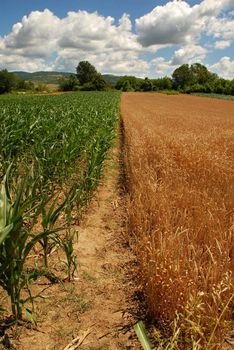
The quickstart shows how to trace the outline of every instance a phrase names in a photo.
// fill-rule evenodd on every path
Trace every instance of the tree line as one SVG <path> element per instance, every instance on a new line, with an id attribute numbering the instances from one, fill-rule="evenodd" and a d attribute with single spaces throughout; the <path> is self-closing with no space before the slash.
<path id="1" fill-rule="evenodd" d="M 158 79 L 140 78 L 133 76 L 124 76 L 119 79 L 114 87 L 110 85 L 96 69 L 94 66 L 87 61 L 81 61 L 76 68 L 76 74 L 72 74 L 66 79 L 61 79 L 59 86 L 59 90 L 64 91 L 102 91 L 109 90 L 114 88 L 123 91 L 163 91 L 189 93 L 214 93 L 230 95 L 234 95 L 234 80 L 228 80 L 220 77 L 216 74 L 211 72 L 203 65 L 199 63 L 190 64 L 184 64 L 174 70 L 171 77 L 166 76 Z M 0 93 L 10 92 L 16 90 L 34 90 L 38 91 L 42 90 L 46 90 L 46 85 L 36 86 L 31 82 L 27 82 L 20 78 L 16 75 L 5 70 L 1 70 L 0 73 Z"/>
<path id="2" fill-rule="evenodd" d="M 228 80 L 220 77 L 216 74 L 211 72 L 203 65 L 199 63 L 195 63 L 191 65 L 185 63 L 179 67 L 172 72 L 172 77 L 164 77 L 156 79 L 151 79 L 147 78 L 143 79 L 137 78 L 133 76 L 125 76 L 119 79 L 116 85 L 116 89 L 124 91 L 161 91 L 165 90 L 172 91 L 172 90 L 184 93 L 191 93 L 195 92 L 206 93 L 213 93 L 230 95 L 234 95 L 234 80 Z"/>
<path id="3" fill-rule="evenodd" d="M 230 95 L 234 95 L 234 80 L 229 80 L 221 78 L 216 74 L 211 72 L 203 65 L 199 63 L 195 63 L 191 65 L 185 63 L 173 71 L 172 77 L 164 77 L 156 79 L 150 79 L 146 77 L 145 79 L 138 78 L 134 76 L 122 76 L 117 82 L 115 86 L 116 90 L 129 91 L 173 91 L 171 90 L 187 93 L 197 92 L 206 93 L 214 93 Z M 60 86 L 60 89 L 64 91 L 75 90 L 107 90 L 112 88 L 90 63 L 86 61 L 81 61 L 76 68 L 76 75 L 71 75 L 68 79 L 64 80 Z"/>
<path id="4" fill-rule="evenodd" d="M 14 91 L 24 92 L 28 91 L 41 92 L 45 92 L 48 90 L 46 84 L 42 84 L 42 83 L 35 84 L 31 81 L 27 81 L 21 78 L 16 74 L 9 72 L 5 69 L 1 70 L 0 71 L 0 94 L 8 93 Z"/>
<path id="5" fill-rule="evenodd" d="M 0 94 L 11 92 L 13 90 L 30 90 L 34 88 L 34 86 L 32 82 L 27 82 L 20 78 L 15 74 L 9 72 L 5 69 L 0 71 Z"/>

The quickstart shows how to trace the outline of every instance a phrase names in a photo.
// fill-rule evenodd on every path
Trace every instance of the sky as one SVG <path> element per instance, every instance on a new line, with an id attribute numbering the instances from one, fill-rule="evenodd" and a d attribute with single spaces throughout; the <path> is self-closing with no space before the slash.
<path id="1" fill-rule="evenodd" d="M 44 70 L 74 72 L 79 62 L 85 60 L 94 65 L 99 72 L 120 75 L 131 75 L 154 78 L 172 74 L 174 70 L 182 64 L 199 62 L 206 65 L 208 69 L 227 79 L 234 79 L 234 0 L 96 0 L 0 0 L 0 69 L 7 69 L 11 71 L 21 70 L 31 72 Z"/>

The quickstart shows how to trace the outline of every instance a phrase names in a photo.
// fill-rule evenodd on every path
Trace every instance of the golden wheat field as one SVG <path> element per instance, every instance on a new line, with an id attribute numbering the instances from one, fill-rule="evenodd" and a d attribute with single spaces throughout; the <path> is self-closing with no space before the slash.
<path id="1" fill-rule="evenodd" d="M 231 334 L 234 287 L 233 280 L 234 254 L 234 102 L 180 95 L 173 96 L 151 93 L 126 93 L 122 95 L 121 112 L 124 132 L 126 177 L 129 196 L 129 223 L 128 227 L 139 262 L 139 277 L 149 313 L 153 318 L 161 332 L 171 338 L 172 349 L 220 349 Z"/>

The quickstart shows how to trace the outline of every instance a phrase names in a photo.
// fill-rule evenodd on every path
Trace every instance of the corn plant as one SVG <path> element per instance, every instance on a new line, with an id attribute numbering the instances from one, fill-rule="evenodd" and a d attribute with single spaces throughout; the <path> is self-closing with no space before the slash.
<path id="1" fill-rule="evenodd" d="M 76 266 L 76 260 L 73 248 L 74 239 L 77 234 L 70 231 L 71 218 L 76 207 L 76 215 L 80 215 L 81 210 L 88 202 L 100 179 L 103 163 L 107 156 L 107 152 L 115 136 L 115 127 L 119 112 L 119 93 L 110 92 L 100 93 L 76 93 L 67 95 L 34 97 L 20 96 L 0 96 L 0 105 L 1 128 L 0 135 L 0 180 L 3 180 L 0 201 L 0 284 L 6 291 L 11 299 L 12 313 L 16 319 L 22 318 L 23 306 L 29 301 L 33 302 L 33 297 L 30 292 L 30 282 L 34 281 L 40 276 L 48 276 L 49 271 L 45 267 L 49 267 L 48 254 L 53 244 L 58 244 L 65 251 L 68 274 L 68 280 L 72 279 Z M 26 268 L 29 264 L 27 258 L 31 251 L 41 244 L 44 254 L 44 267 L 33 268 Z M 8 178 L 5 174 L 10 164 L 12 169 L 10 178 L 11 182 L 9 187 Z M 64 215 L 63 224 L 57 222 L 62 211 Z M 23 289 L 28 289 L 29 297 L 24 297 Z M 67 229 L 65 235 L 57 233 L 63 229 Z M 64 198 L 61 204 L 60 193 Z"/>
<path id="2" fill-rule="evenodd" d="M 44 255 L 44 263 L 45 267 L 48 267 L 48 253 L 50 252 L 54 245 L 54 241 L 50 233 L 51 232 L 55 233 L 59 231 L 63 230 L 63 227 L 54 228 L 54 226 L 66 204 L 69 200 L 70 192 L 65 198 L 60 205 L 57 205 L 58 199 L 60 193 L 58 193 L 52 201 L 52 202 L 48 209 L 46 209 L 46 205 L 43 205 L 41 209 L 42 222 L 42 226 L 45 234 L 41 240 L 39 242 L 41 245 L 43 249 Z M 45 202 L 43 203 L 48 202 L 48 198 Z"/>
<path id="3" fill-rule="evenodd" d="M 0 284 L 10 297 L 13 316 L 17 319 L 22 318 L 22 309 L 24 304 L 28 299 L 22 299 L 22 290 L 28 287 L 30 279 L 34 278 L 33 273 L 26 273 L 24 268 L 27 257 L 31 250 L 47 233 L 43 232 L 34 237 L 31 234 L 31 227 L 24 224 L 33 212 L 38 215 L 39 211 L 32 207 L 32 198 L 24 198 L 25 190 L 27 186 L 27 179 L 22 182 L 18 187 L 15 198 L 11 198 L 9 190 L 7 175 L 3 179 L 0 197 Z"/>
<path id="4" fill-rule="evenodd" d="M 74 277 L 74 274 L 77 268 L 77 260 L 76 256 L 74 252 L 74 241 L 75 237 L 76 239 L 78 238 L 78 234 L 76 230 L 72 232 L 70 228 L 69 227 L 66 231 L 65 236 L 61 236 L 57 234 L 53 235 L 53 239 L 55 242 L 63 251 L 65 253 L 66 259 L 65 263 L 67 268 L 68 279 L 69 283 Z"/>

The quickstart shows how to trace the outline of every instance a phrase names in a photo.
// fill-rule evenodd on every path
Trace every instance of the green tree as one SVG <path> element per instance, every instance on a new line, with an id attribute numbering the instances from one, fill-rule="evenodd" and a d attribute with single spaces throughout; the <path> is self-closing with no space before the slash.
<path id="1" fill-rule="evenodd" d="M 163 90 L 171 90 L 173 86 L 173 82 L 172 79 L 166 76 L 164 77 L 152 80 L 153 85 L 153 89 L 156 91 Z"/>
<path id="2" fill-rule="evenodd" d="M 203 85 L 204 84 L 213 82 L 216 78 L 217 80 L 217 75 L 213 73 L 212 73 L 203 65 L 199 63 L 193 63 L 190 68 L 194 83 Z"/>
<path id="3" fill-rule="evenodd" d="M 77 77 L 81 85 L 81 89 L 84 90 L 96 90 L 100 91 L 108 89 L 108 85 L 107 83 L 100 73 L 97 72 L 96 68 L 87 61 L 81 61 L 78 65 L 76 69 L 77 75 Z"/>
<path id="4" fill-rule="evenodd" d="M 234 79 L 229 81 L 228 81 L 226 89 L 226 92 L 225 93 L 229 95 L 234 95 Z"/>
<path id="5" fill-rule="evenodd" d="M 100 73 L 98 73 L 93 81 L 93 85 L 95 86 L 95 90 L 102 91 L 107 90 L 109 86 L 108 85 L 106 81 L 102 76 Z"/>
<path id="6" fill-rule="evenodd" d="M 143 80 L 139 78 L 137 78 L 133 76 L 122 76 L 117 82 L 115 87 L 117 90 L 128 91 L 140 91 L 142 82 Z"/>
<path id="7" fill-rule="evenodd" d="M 12 91 L 13 90 L 33 90 L 34 86 L 32 82 L 31 83 L 27 82 L 13 73 L 8 72 L 6 69 L 0 71 L 0 94 L 4 93 L 8 93 Z"/>
<path id="8" fill-rule="evenodd" d="M 218 78 L 214 83 L 214 91 L 212 91 L 219 94 L 223 94 L 225 93 L 226 85 L 226 80 L 222 78 Z"/>
<path id="9" fill-rule="evenodd" d="M 65 79 L 61 81 L 59 88 L 62 91 L 75 91 L 79 90 L 79 82 L 76 76 L 72 74 L 71 74 L 68 79 Z"/>
<path id="10" fill-rule="evenodd" d="M 15 75 L 15 74 L 9 72 L 5 69 L 0 71 L 0 94 L 9 92 L 16 88 L 17 84 L 17 78 Z"/>
<path id="11" fill-rule="evenodd" d="M 193 75 L 190 68 L 188 64 L 183 64 L 174 71 L 172 75 L 173 81 L 176 89 L 184 89 L 188 86 L 194 84 Z"/>
<path id="12" fill-rule="evenodd" d="M 142 90 L 147 92 L 148 91 L 152 91 L 153 89 L 153 85 L 152 81 L 148 78 L 146 77 L 143 81 L 141 85 L 141 88 Z"/>
<path id="13" fill-rule="evenodd" d="M 77 75 L 78 80 L 79 80 L 81 85 L 92 82 L 94 81 L 98 74 L 98 73 L 93 65 L 92 65 L 87 61 L 80 61 L 76 69 Z"/>

